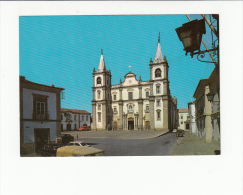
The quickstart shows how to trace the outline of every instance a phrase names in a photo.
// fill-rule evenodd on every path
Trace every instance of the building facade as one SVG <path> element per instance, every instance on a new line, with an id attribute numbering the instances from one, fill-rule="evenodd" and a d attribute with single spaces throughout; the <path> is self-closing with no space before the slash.
<path id="1" fill-rule="evenodd" d="M 190 133 L 195 134 L 197 134 L 195 120 L 195 102 L 189 102 L 188 104 L 189 120 L 189 127 Z"/>
<path id="2" fill-rule="evenodd" d="M 189 113 L 188 108 L 181 108 L 183 109 L 178 109 L 178 120 L 179 124 L 178 125 L 178 129 L 187 130 L 189 130 Z"/>
<path id="3" fill-rule="evenodd" d="M 208 79 L 202 79 L 200 80 L 198 85 L 194 94 L 196 110 L 196 125 L 197 131 L 199 136 L 203 137 L 206 143 L 210 143 L 213 141 L 220 141 L 220 99 L 219 76 L 219 71 L 218 67 L 216 67 Z"/>
<path id="4" fill-rule="evenodd" d="M 61 121 L 60 94 L 63 88 L 54 87 L 54 85 L 48 86 L 40 84 L 34 83 L 25 79 L 26 78 L 20 75 L 20 141 L 21 155 L 35 152 L 45 144 L 52 143 L 57 143 L 61 142 Z"/>
<path id="5" fill-rule="evenodd" d="M 150 81 L 142 81 L 141 76 L 137 79 L 136 75 L 130 71 L 125 76 L 124 82 L 121 79 L 119 85 L 111 85 L 111 71 L 106 69 L 105 63 L 102 51 L 99 66 L 97 71 L 93 71 L 93 89 L 92 112 L 93 122 L 91 128 L 97 130 L 153 130 L 172 129 L 177 127 L 177 99 L 171 96 L 170 92 L 168 76 L 168 63 L 165 56 L 163 57 L 160 44 L 160 37 L 159 37 L 154 61 L 150 60 Z"/>
<path id="6" fill-rule="evenodd" d="M 90 126 L 91 122 L 91 113 L 87 112 L 86 110 L 82 110 L 70 109 L 61 108 L 61 115 L 62 119 L 61 124 L 61 131 L 73 131 L 77 130 L 83 126 Z"/>

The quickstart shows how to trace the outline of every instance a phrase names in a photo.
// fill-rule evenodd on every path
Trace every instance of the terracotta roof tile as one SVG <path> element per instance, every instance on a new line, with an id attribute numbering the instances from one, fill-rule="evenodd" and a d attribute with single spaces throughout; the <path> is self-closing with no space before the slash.
<path id="1" fill-rule="evenodd" d="M 63 113 L 64 112 L 70 112 L 80 114 L 92 114 L 86 111 L 87 110 L 83 110 L 69 109 L 61 108 L 61 112 Z"/>
<path id="2" fill-rule="evenodd" d="M 183 109 L 178 109 L 179 114 L 180 113 L 185 112 L 183 113 L 188 112 L 189 112 L 188 109 L 189 108 L 181 108 Z"/>

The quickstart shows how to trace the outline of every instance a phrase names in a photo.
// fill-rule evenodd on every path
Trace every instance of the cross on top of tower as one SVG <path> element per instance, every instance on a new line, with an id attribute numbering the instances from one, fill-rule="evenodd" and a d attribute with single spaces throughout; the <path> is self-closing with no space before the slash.
<path id="1" fill-rule="evenodd" d="M 129 65 L 129 72 L 131 72 L 131 67 L 133 67 Z"/>
<path id="2" fill-rule="evenodd" d="M 160 43 L 160 33 L 159 31 L 158 43 Z"/>

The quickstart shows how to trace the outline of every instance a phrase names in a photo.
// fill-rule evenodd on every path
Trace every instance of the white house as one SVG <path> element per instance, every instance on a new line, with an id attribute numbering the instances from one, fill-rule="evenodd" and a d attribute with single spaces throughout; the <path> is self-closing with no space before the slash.
<path id="1" fill-rule="evenodd" d="M 181 108 L 183 109 L 178 109 L 178 117 L 179 121 L 178 119 L 179 124 L 178 125 L 178 129 L 187 130 L 189 130 L 189 120 L 190 116 L 189 115 L 188 108 Z"/>
<path id="2" fill-rule="evenodd" d="M 89 126 L 90 126 L 91 120 L 90 122 L 91 116 L 90 118 L 91 113 L 87 112 L 86 110 L 82 110 L 70 109 L 61 108 L 62 120 L 61 125 L 61 129 L 62 131 L 66 131 L 77 130 L 84 125 Z"/>
<path id="3" fill-rule="evenodd" d="M 20 137 L 21 155 L 36 152 L 39 148 L 45 144 L 50 143 L 61 142 L 61 123 L 60 100 L 60 92 L 65 89 L 62 88 L 54 87 L 54 85 L 48 86 L 36 83 L 26 80 L 24 76 L 20 76 Z"/>
<path id="4" fill-rule="evenodd" d="M 93 118 L 92 129 L 101 130 L 108 129 L 119 130 L 144 130 L 148 129 L 152 130 L 173 129 L 177 127 L 177 99 L 172 97 L 170 93 L 168 74 L 168 63 L 165 56 L 163 57 L 160 44 L 160 38 L 159 36 L 154 63 L 151 58 L 149 66 L 150 68 L 150 81 L 142 81 L 141 76 L 138 80 L 135 74 L 130 71 L 125 75 L 124 81 L 120 80 L 120 83 L 116 85 L 111 85 L 111 71 L 106 70 L 105 63 L 102 50 L 99 66 L 97 71 L 93 70 L 93 87 L 92 114 Z"/>

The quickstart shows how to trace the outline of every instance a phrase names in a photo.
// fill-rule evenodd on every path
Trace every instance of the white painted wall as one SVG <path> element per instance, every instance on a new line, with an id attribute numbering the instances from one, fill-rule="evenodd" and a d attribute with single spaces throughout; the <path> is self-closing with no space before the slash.
<path id="1" fill-rule="evenodd" d="M 188 111 L 187 113 L 178 113 L 179 121 L 179 127 L 177 128 L 181 129 L 185 129 L 185 124 L 184 123 L 187 119 L 187 115 L 188 117 L 189 115 Z M 183 116 L 183 119 L 181 119 L 181 116 Z M 183 123 L 182 125 L 181 122 L 183 122 Z"/>
<path id="2" fill-rule="evenodd" d="M 24 128 L 24 143 L 34 143 L 34 129 L 37 128 L 50 128 L 50 141 L 55 141 L 57 137 L 56 136 L 56 128 L 57 130 L 56 122 L 37 122 L 29 121 L 25 121 L 23 122 Z"/>
<path id="3" fill-rule="evenodd" d="M 71 129 L 74 130 L 75 128 L 75 123 L 77 126 L 77 131 L 81 126 L 82 128 L 83 124 L 87 124 L 87 126 L 90 126 L 90 115 L 84 114 L 82 114 L 72 113 L 72 118 L 71 116 L 72 123 L 70 123 L 66 122 L 66 118 L 64 114 L 65 113 L 62 113 L 63 117 L 63 119 L 61 123 L 63 124 L 63 129 L 64 131 L 67 130 L 67 124 L 71 124 Z M 82 120 L 82 116 L 84 116 L 84 120 Z M 86 118 L 88 115 L 88 120 L 86 120 Z M 75 118 L 75 114 L 76 116 L 76 121 Z M 80 120 L 79 122 L 79 118 L 80 116 Z M 98 107 L 97 108 L 98 110 Z"/>
<path id="4" fill-rule="evenodd" d="M 48 109 L 49 115 L 49 119 L 51 120 L 55 120 L 57 119 L 56 110 L 56 94 L 54 93 L 40 91 L 29 89 L 24 88 L 23 91 L 23 118 L 26 119 L 32 119 L 33 117 L 33 95 L 31 94 L 36 94 L 49 96 L 47 99 Z"/>

